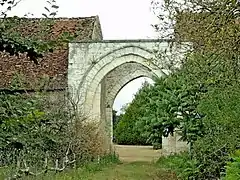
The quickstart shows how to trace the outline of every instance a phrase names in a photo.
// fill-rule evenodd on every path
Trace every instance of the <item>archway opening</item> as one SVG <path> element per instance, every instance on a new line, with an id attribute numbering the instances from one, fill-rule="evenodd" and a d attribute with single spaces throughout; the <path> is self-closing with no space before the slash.
<path id="1" fill-rule="evenodd" d="M 114 142 L 113 130 L 114 120 L 114 113 L 113 109 L 118 109 L 114 106 L 118 106 L 119 113 L 115 113 L 117 114 L 121 113 L 120 109 L 122 108 L 121 106 L 128 102 L 132 101 L 136 93 L 142 86 L 145 81 L 153 85 L 153 81 L 156 77 L 160 77 L 164 75 L 160 69 L 157 70 L 145 63 L 144 59 L 140 59 L 144 62 L 138 63 L 140 62 L 131 61 L 125 62 L 118 66 L 108 66 L 103 68 L 106 70 L 104 74 L 96 75 L 96 80 L 100 79 L 101 80 L 98 84 L 91 82 L 97 88 L 93 94 L 93 107 L 95 107 L 94 112 L 100 111 L 100 117 L 102 126 L 105 134 L 106 131 L 107 144 L 108 141 L 110 144 L 110 149 L 114 148 L 119 155 L 119 157 L 128 157 L 130 153 L 123 153 L 129 150 L 129 144 L 130 146 L 131 152 L 141 151 L 148 152 L 141 155 L 141 153 L 136 155 L 138 156 L 134 158 L 142 158 L 146 156 L 151 155 L 151 159 L 159 156 L 159 151 L 153 151 L 153 147 L 151 142 L 147 142 L 143 140 L 139 142 L 131 142 L 126 145 L 117 145 Z M 123 129 L 120 133 L 121 134 L 127 129 Z M 118 103 L 122 98 L 122 102 Z M 129 134 L 129 138 L 133 135 Z M 132 56 L 129 57 L 131 60 Z M 126 144 L 125 142 L 121 144 Z M 100 72 L 104 72 L 103 70 Z M 88 93 L 91 94 L 91 92 Z"/>
<path id="2" fill-rule="evenodd" d="M 137 128 L 136 123 L 140 119 L 143 112 L 141 101 L 141 91 L 146 88 L 150 85 L 154 83 L 154 82 L 151 78 L 142 76 L 144 77 L 139 77 L 131 80 L 124 85 L 118 92 L 114 100 L 113 107 L 112 120 L 112 124 L 113 138 L 112 140 L 114 144 L 123 145 L 136 145 L 141 146 L 152 145 L 147 139 L 149 138 L 141 136 L 141 131 Z"/>
<path id="3" fill-rule="evenodd" d="M 156 150 L 152 143 L 153 142 L 148 142 L 146 137 L 140 135 L 140 129 L 136 129 L 137 126 L 135 125 L 136 121 L 134 114 L 144 109 L 144 105 L 143 107 L 142 104 L 139 104 L 139 98 L 138 94 L 145 88 L 146 88 L 150 85 L 154 84 L 154 82 L 151 78 L 142 76 L 132 80 L 123 86 L 119 91 L 116 96 L 114 100 L 112 111 L 113 111 L 112 115 L 113 115 L 112 119 L 113 125 L 112 124 L 113 132 L 113 139 L 112 139 L 114 146 L 115 151 L 119 156 L 120 159 L 124 161 L 133 161 L 138 160 L 143 161 L 158 160 L 161 149 Z M 140 115 L 141 117 L 141 112 L 136 116 Z"/>
<path id="4" fill-rule="evenodd" d="M 116 114 L 124 113 L 122 111 L 125 105 L 128 105 L 126 104 L 131 103 L 134 98 L 134 96 L 139 90 L 145 82 L 150 83 L 148 84 L 153 84 L 154 82 L 151 78 L 147 77 L 140 77 L 131 81 L 122 88 L 118 93 L 114 101 L 113 106 L 113 110 L 116 111 Z"/>
<path id="5" fill-rule="evenodd" d="M 157 76 L 154 72 L 153 70 L 152 70 L 148 67 L 139 63 L 133 62 L 129 61 L 131 62 L 124 63 L 112 69 L 106 73 L 100 84 L 99 89 L 100 90 L 95 93 L 95 97 L 92 97 L 96 100 L 96 104 L 98 100 L 98 97 L 100 97 L 100 112 L 101 120 L 106 127 L 112 142 L 113 136 L 113 124 L 112 120 L 113 108 L 114 101 L 121 90 L 128 84 L 134 80 L 143 77 L 153 78 Z M 134 85 L 138 88 L 134 90 L 136 91 L 141 86 L 141 82 L 140 84 L 136 85 Z M 130 100 L 132 99 L 132 95 L 129 91 L 130 97 L 129 95 Z M 95 106 L 96 111 L 98 111 L 99 106 Z M 101 94 L 100 96 L 98 95 Z"/>
<path id="6" fill-rule="evenodd" d="M 133 55 L 126 55 L 122 61 L 126 61 L 118 65 L 111 63 L 106 65 L 96 74 L 91 82 L 90 87 L 88 92 L 87 90 L 87 99 L 92 101 L 88 104 L 93 105 L 92 112 L 100 115 L 101 125 L 104 134 L 106 132 L 106 146 L 110 145 L 110 149 L 114 148 L 119 149 L 114 145 L 113 128 L 113 108 L 114 102 L 117 96 L 120 92 L 120 91 L 125 89 L 140 78 L 140 81 L 144 82 L 144 80 L 152 82 L 155 78 L 160 77 L 165 75 L 160 69 L 154 66 L 149 65 L 145 58 Z M 141 87 L 142 83 L 141 82 L 134 86 L 135 92 L 133 91 L 127 92 L 124 96 L 127 94 L 131 96 L 128 101 L 133 99 L 133 94 Z M 141 149 L 144 151 L 146 150 L 152 152 L 153 148 L 152 146 L 145 146 Z M 136 145 L 147 144 L 145 143 L 133 143 Z M 123 155 L 117 149 L 116 151 L 121 156 Z"/>

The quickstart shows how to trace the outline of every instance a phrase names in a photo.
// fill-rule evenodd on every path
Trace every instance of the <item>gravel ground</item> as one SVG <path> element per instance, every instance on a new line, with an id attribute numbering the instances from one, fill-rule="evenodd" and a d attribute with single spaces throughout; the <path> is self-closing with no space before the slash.
<path id="1" fill-rule="evenodd" d="M 114 145 L 116 153 L 118 154 L 121 161 L 126 162 L 132 162 L 141 161 L 150 162 L 158 160 L 161 155 L 162 155 L 161 150 L 154 150 L 152 146 L 142 146 L 124 145 Z"/>

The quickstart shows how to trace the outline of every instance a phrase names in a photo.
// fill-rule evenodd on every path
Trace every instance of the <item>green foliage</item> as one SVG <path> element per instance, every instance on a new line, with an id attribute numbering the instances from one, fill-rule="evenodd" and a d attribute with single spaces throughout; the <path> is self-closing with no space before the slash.
<path id="1" fill-rule="evenodd" d="M 223 88 L 228 85 L 230 85 L 233 83 L 239 82 L 238 77 L 236 80 L 235 76 L 236 74 L 231 69 L 229 66 L 229 58 L 228 56 L 223 54 L 219 55 L 209 51 L 199 52 L 195 51 L 197 52 L 189 53 L 186 57 L 186 58 L 183 63 L 183 65 L 181 71 L 184 72 L 184 79 L 186 79 L 188 83 L 193 84 L 200 84 L 205 85 L 202 87 L 206 89 L 209 87 L 216 87 Z M 238 66 L 235 67 L 238 68 Z"/>
<path id="2" fill-rule="evenodd" d="M 120 164 L 119 158 L 115 155 L 117 154 L 108 154 L 101 157 L 99 159 L 95 159 L 91 162 L 85 162 L 78 167 L 79 168 L 74 169 L 68 168 L 70 169 L 66 169 L 66 171 L 60 173 L 52 172 L 45 173 L 38 176 L 32 176 L 24 177 L 24 179 L 29 180 L 33 180 L 31 179 L 38 180 L 55 180 L 53 179 L 60 180 L 74 180 L 72 179 L 81 180 L 86 179 L 91 175 L 103 170 L 104 169 L 109 167 L 109 168 L 114 165 Z M 4 179 L 5 176 L 3 175 L 7 175 L 8 168 L 0 168 L 0 179 Z"/>
<path id="3" fill-rule="evenodd" d="M 240 95 L 239 76 L 240 72 L 239 63 L 239 27 L 239 9 L 239 1 L 225 0 L 202 1 L 196 0 L 187 0 L 182 2 L 175 0 L 165 0 L 161 8 L 160 3 L 155 1 L 154 7 L 160 19 L 160 24 L 155 26 L 160 33 L 164 38 L 171 37 L 175 39 L 176 43 L 191 42 L 191 49 L 183 60 L 182 66 L 180 70 L 165 79 L 162 84 L 163 88 L 157 88 L 156 91 L 160 91 L 167 95 L 161 97 L 158 103 L 163 105 L 162 109 L 167 112 L 160 117 L 165 117 L 166 121 L 158 120 L 162 124 L 163 132 L 166 128 L 171 132 L 177 128 L 181 131 L 183 140 L 187 140 L 191 146 L 190 156 L 195 162 L 195 167 L 197 171 L 193 170 L 192 176 L 186 177 L 189 179 L 218 179 L 225 174 L 225 167 L 226 163 L 229 159 L 229 154 L 233 153 L 239 146 L 239 136 L 240 132 L 239 123 L 239 100 Z M 175 118 L 177 113 L 181 118 Z"/>
<path id="4" fill-rule="evenodd" d="M 27 159 L 28 157 L 23 156 L 28 156 L 33 157 L 40 160 L 42 157 L 46 156 L 46 151 L 51 158 L 61 156 L 67 146 L 69 140 L 65 138 L 65 134 L 67 130 L 67 121 L 61 117 L 61 114 L 55 113 L 56 114 L 51 114 L 42 107 L 44 99 L 39 99 L 41 98 L 28 95 L 14 94 L 10 94 L 0 93 L 0 102 L 1 106 L 0 111 L 0 137 L 1 165 L 6 165 L 15 163 L 18 156 L 20 156 Z M 58 147 L 61 146 L 62 148 Z"/>
<path id="5" fill-rule="evenodd" d="M 239 104 L 240 90 L 239 84 L 233 79 L 233 80 L 225 76 L 224 79 L 209 82 L 210 78 L 214 79 L 218 76 L 223 77 L 221 71 L 215 70 L 219 72 L 204 77 L 198 76 L 201 71 L 198 71 L 194 74 L 185 73 L 193 69 L 198 70 L 196 66 L 188 66 L 188 71 L 184 67 L 179 73 L 165 79 L 168 84 L 164 88 L 171 90 L 169 97 L 165 96 L 164 97 L 160 96 L 163 101 L 165 97 L 166 101 L 170 104 L 166 104 L 162 107 L 176 107 L 182 117 L 174 123 L 170 120 L 167 120 L 167 123 L 171 123 L 172 127 L 180 129 L 182 135 L 182 139 L 191 143 L 191 158 L 196 162 L 194 172 L 189 172 L 191 175 L 187 178 L 192 179 L 218 179 L 225 171 L 224 167 L 228 158 L 228 154 L 234 151 L 239 145 L 239 136 L 240 132 L 239 123 L 239 114 L 240 108 Z M 165 115 L 165 117 L 173 117 L 170 108 Z M 170 101 L 172 99 L 176 99 L 176 104 Z M 178 83 L 182 85 L 177 88 Z M 167 91 L 162 88 L 163 93 Z M 174 86 L 171 86 L 171 82 Z"/>
<path id="6" fill-rule="evenodd" d="M 198 100 L 201 94 L 205 92 L 204 88 L 199 85 L 191 86 L 190 84 L 188 87 L 186 80 L 183 78 L 185 74 L 177 73 L 164 78 L 162 78 L 156 81 L 154 86 L 149 89 L 145 95 L 148 99 L 143 106 L 145 112 L 143 116 L 141 117 L 137 123 L 138 128 L 141 130 L 142 134 L 149 138 L 150 142 L 154 143 L 161 142 L 162 135 L 167 136 L 170 134 L 172 135 L 176 128 L 181 129 L 182 139 L 189 142 L 192 142 L 197 139 L 198 136 L 202 136 L 202 129 L 203 127 L 201 119 L 203 117 L 195 110 L 198 104 Z"/>
<path id="7" fill-rule="evenodd" d="M 143 104 L 145 104 L 147 99 L 143 97 L 145 97 L 145 93 L 149 87 L 150 85 L 146 83 L 145 83 L 141 89 L 137 92 L 133 101 L 126 107 L 125 112 L 125 113 L 120 115 L 118 118 L 118 122 L 115 128 L 114 129 L 114 138 L 115 142 L 119 144 L 142 145 L 148 144 L 150 142 L 147 142 L 147 137 L 145 137 L 141 136 L 141 132 L 137 126 L 136 128 L 136 121 L 142 117 L 144 113 L 144 108 Z"/>
<path id="8" fill-rule="evenodd" d="M 193 145 L 192 150 L 190 156 L 194 162 L 191 167 L 184 167 L 185 170 L 181 170 L 187 174 L 182 174 L 184 178 L 182 179 L 218 179 L 225 174 L 225 167 L 226 163 L 229 159 L 229 154 L 235 151 L 235 150 L 239 145 L 240 140 L 239 137 L 240 132 L 239 123 L 239 118 L 240 105 L 239 107 L 240 88 L 238 84 L 234 85 L 228 86 L 224 89 L 221 87 L 209 87 L 208 92 L 204 94 L 199 101 L 196 109 L 200 114 L 204 114 L 204 118 L 201 118 L 202 123 L 201 136 L 197 133 L 192 131 L 194 136 L 198 138 L 192 140 Z M 191 130 L 191 125 L 186 121 L 181 121 L 186 126 L 186 130 Z M 180 162 L 177 162 L 175 165 L 177 169 L 182 166 Z"/>
<path id="9" fill-rule="evenodd" d="M 204 137 L 200 138 L 194 143 L 193 148 L 193 158 L 197 160 L 200 172 L 197 176 L 197 178 L 210 179 L 216 179 L 225 174 L 225 168 L 226 162 L 229 158 L 228 155 L 233 152 L 240 144 L 239 133 L 240 135 L 239 120 L 240 116 L 238 112 L 240 111 L 239 100 L 240 102 L 240 88 L 238 84 L 233 86 L 228 86 L 226 89 L 218 88 L 211 89 L 206 97 L 202 99 L 198 107 L 199 111 L 205 114 L 205 117 L 203 118 L 204 128 L 205 133 Z"/>
<path id="10" fill-rule="evenodd" d="M 170 170 L 176 173 L 179 179 L 194 179 L 195 174 L 199 172 L 198 171 L 195 160 L 191 160 L 190 155 L 189 157 L 188 153 L 180 153 L 182 154 L 169 155 L 171 156 L 164 157 L 160 157 L 157 163 L 159 167 L 164 168 L 168 170 Z"/>
<path id="11" fill-rule="evenodd" d="M 240 150 L 238 150 L 230 156 L 231 160 L 232 161 L 228 161 L 226 168 L 226 177 L 223 179 L 228 180 L 233 180 L 240 179 Z"/>
<path id="12" fill-rule="evenodd" d="M 144 90 L 143 98 L 146 100 L 141 104 L 141 107 L 140 107 L 143 112 L 143 114 L 138 120 L 136 123 L 137 128 L 141 131 L 141 136 L 147 138 L 147 142 L 148 142 L 154 145 L 161 144 L 162 142 L 162 136 L 163 130 L 161 124 L 162 123 L 158 121 L 159 117 L 160 116 L 158 116 L 161 111 L 157 105 L 158 99 L 157 95 L 157 91 L 155 91 L 154 86 L 149 86 L 149 88 Z"/>
<path id="13" fill-rule="evenodd" d="M 193 53 L 188 55 L 181 70 L 167 77 L 157 80 L 154 86 L 149 89 L 149 103 L 145 104 L 146 111 L 142 119 L 137 124 L 140 130 L 148 135 L 157 129 L 158 132 L 162 131 L 163 135 L 167 136 L 178 129 L 181 133 L 182 139 L 190 143 L 191 147 L 190 156 L 194 162 L 194 166 L 186 171 L 190 174 L 183 176 L 189 179 L 217 179 L 224 175 L 226 162 L 229 158 L 228 155 L 234 151 L 239 145 L 240 140 L 239 137 L 240 132 L 239 123 L 239 118 L 240 105 L 239 107 L 240 88 L 238 80 L 234 78 L 234 72 L 228 69 L 226 58 L 213 55 L 209 53 L 199 54 L 201 53 Z"/>
<path id="14" fill-rule="evenodd" d="M 103 154 L 103 149 L 101 135 L 97 134 L 98 125 L 84 123 L 85 117 L 80 114 L 73 111 L 68 100 L 69 97 L 59 93 L 50 93 L 45 92 L 29 94 L 26 92 L 22 94 L 16 93 L 7 94 L 1 91 L 0 98 L 0 167 L 7 166 L 8 170 L 7 176 L 16 174 L 21 177 L 24 175 L 22 167 L 29 169 L 32 172 L 41 172 L 46 168 L 44 164 L 47 162 L 48 167 L 57 167 L 56 160 L 58 160 L 58 164 L 62 167 L 67 157 L 68 162 L 73 161 L 76 167 Z M 72 164 L 68 164 L 71 168 Z"/>

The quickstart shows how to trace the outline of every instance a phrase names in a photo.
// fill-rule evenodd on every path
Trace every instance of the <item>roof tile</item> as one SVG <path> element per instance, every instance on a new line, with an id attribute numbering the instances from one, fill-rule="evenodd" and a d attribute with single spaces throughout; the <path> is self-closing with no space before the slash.
<path id="1" fill-rule="evenodd" d="M 26 87 L 27 89 L 31 89 L 35 86 L 35 82 L 36 82 L 43 77 L 49 77 L 53 81 L 49 84 L 48 88 L 53 90 L 56 89 L 64 89 L 67 85 L 67 76 L 68 56 L 68 52 L 67 43 L 65 43 L 56 49 L 52 53 L 48 52 L 44 54 L 43 58 L 39 59 L 39 63 L 38 65 L 31 61 L 27 58 L 26 54 L 21 54 L 18 56 L 11 56 L 4 52 L 0 52 L 0 89 L 5 89 L 10 87 L 14 74 L 23 74 L 26 81 L 27 82 Z M 94 17 L 90 17 L 86 18 L 60 18 L 52 19 L 53 24 L 49 27 L 50 33 L 41 35 L 45 30 L 41 26 L 41 22 L 47 21 L 44 19 L 21 19 L 20 25 L 12 29 L 19 32 L 20 32 L 23 37 L 31 37 L 38 38 L 44 40 L 55 40 L 61 36 L 65 32 L 69 33 L 70 35 L 74 35 L 74 41 L 80 41 L 91 40 L 93 36 L 94 24 L 98 18 Z"/>

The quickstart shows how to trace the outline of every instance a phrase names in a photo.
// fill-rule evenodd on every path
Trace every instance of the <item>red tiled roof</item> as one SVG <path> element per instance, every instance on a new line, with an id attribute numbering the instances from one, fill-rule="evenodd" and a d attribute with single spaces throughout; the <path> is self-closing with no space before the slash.
<path id="1" fill-rule="evenodd" d="M 14 74 L 22 74 L 26 80 L 28 89 L 33 88 L 35 82 L 41 78 L 46 76 L 52 79 L 52 82 L 49 86 L 50 89 L 61 89 L 67 87 L 67 77 L 68 55 L 68 47 L 66 42 L 62 46 L 58 47 L 51 53 L 49 52 L 44 54 L 43 58 L 39 59 L 39 63 L 38 65 L 28 59 L 25 54 L 21 54 L 17 57 L 18 56 L 11 56 L 4 52 L 0 52 L 0 89 L 5 89 L 10 87 Z M 79 41 L 85 40 L 89 40 L 93 39 L 93 35 L 94 29 L 98 20 L 97 16 L 93 17 L 81 18 L 61 18 L 51 19 L 51 26 L 46 26 L 42 27 L 41 23 L 46 22 L 46 19 L 21 19 L 19 25 L 13 28 L 13 32 L 14 31 L 20 32 L 21 36 L 25 37 L 38 38 L 42 40 L 55 40 L 59 37 L 65 32 L 69 33 L 70 35 L 74 35 L 74 40 Z M 43 33 L 47 31 L 43 28 L 49 28 L 49 33 Z M 98 21 L 96 25 L 100 25 Z"/>

